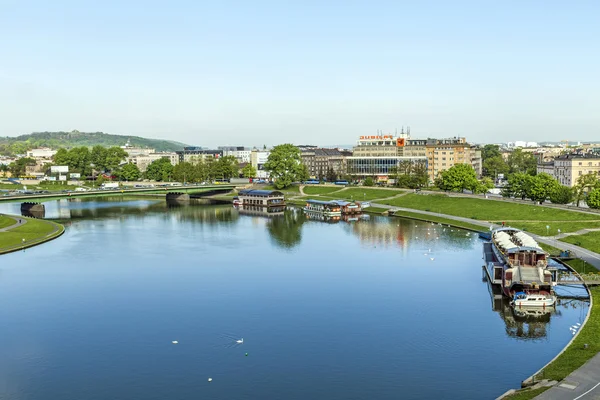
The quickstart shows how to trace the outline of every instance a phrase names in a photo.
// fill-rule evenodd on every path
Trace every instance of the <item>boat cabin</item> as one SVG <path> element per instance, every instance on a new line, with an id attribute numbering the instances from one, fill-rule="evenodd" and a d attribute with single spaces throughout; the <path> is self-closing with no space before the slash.
<path id="1" fill-rule="evenodd" d="M 238 199 L 240 204 L 244 206 L 278 207 L 285 206 L 285 199 L 283 193 L 278 191 L 270 190 L 240 190 L 238 194 Z"/>
<path id="2" fill-rule="evenodd" d="M 339 204 L 333 201 L 308 200 L 305 206 L 306 211 L 318 212 L 328 214 L 334 214 L 341 215 L 341 208 Z"/>
<path id="3" fill-rule="evenodd" d="M 339 205 L 341 213 L 344 215 L 361 213 L 362 211 L 360 204 L 353 202 L 346 201 L 342 200 L 334 200 L 333 202 Z"/>

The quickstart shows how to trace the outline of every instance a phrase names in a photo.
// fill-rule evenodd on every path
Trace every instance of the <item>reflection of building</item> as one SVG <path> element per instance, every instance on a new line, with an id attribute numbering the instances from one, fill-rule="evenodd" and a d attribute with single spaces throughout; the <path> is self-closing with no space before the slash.
<path id="1" fill-rule="evenodd" d="M 405 224 L 398 224 L 397 219 L 392 220 L 394 221 L 385 222 L 380 220 L 378 221 L 365 221 L 361 220 L 351 225 L 353 233 L 358 236 L 361 241 L 367 243 L 392 245 L 407 248 L 408 244 L 407 240 L 411 237 L 413 232 L 410 230 L 410 226 Z M 410 232 L 406 232 L 408 228 Z"/>
<path id="2" fill-rule="evenodd" d="M 248 205 L 244 206 L 243 205 L 236 207 L 239 211 L 240 215 L 245 215 L 267 217 L 272 217 L 283 216 L 286 206 L 272 207 L 267 207 L 267 208 L 259 206 L 254 206 Z"/>

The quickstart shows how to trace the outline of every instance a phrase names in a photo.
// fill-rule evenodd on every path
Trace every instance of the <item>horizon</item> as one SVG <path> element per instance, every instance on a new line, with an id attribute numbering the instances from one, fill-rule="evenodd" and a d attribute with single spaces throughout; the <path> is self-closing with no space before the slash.
<path id="1" fill-rule="evenodd" d="M 0 16 L 4 61 L 0 69 L 0 107 L 0 136 L 13 137 L 38 131 L 68 131 L 97 132 L 175 141 L 206 147 L 225 145 L 297 143 L 354 143 L 359 136 L 394 131 L 410 125 L 412 138 L 462 136 L 472 143 L 491 143 L 520 141 L 559 142 L 569 138 L 588 143 L 600 136 L 600 115 L 595 111 L 600 101 L 600 56 L 594 50 L 600 29 L 594 22 L 600 6 L 594 2 L 574 5 L 557 2 L 508 2 L 478 7 L 475 2 L 400 4 L 385 1 L 367 5 L 337 2 L 292 4 L 265 1 L 249 5 L 232 2 L 205 5 L 183 0 L 167 5 L 135 1 L 123 5 L 112 0 L 98 4 L 53 4 L 37 1 L 26 3 L 8 2 Z"/>

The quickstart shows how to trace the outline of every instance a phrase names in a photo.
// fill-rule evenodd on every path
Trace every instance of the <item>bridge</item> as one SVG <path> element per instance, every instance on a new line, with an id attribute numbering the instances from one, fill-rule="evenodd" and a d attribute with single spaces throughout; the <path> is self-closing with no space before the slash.
<path id="1" fill-rule="evenodd" d="M 220 194 L 228 193 L 235 189 L 236 186 L 232 184 L 219 184 L 215 185 L 189 185 L 148 187 L 144 188 L 126 187 L 115 189 L 102 189 L 82 191 L 66 191 L 43 193 L 8 195 L 0 196 L 0 202 L 20 202 L 39 203 L 50 200 L 74 198 L 110 196 L 121 195 L 152 194 L 159 195 L 166 194 L 177 195 L 188 195 L 187 199 L 192 198 L 197 198 Z"/>

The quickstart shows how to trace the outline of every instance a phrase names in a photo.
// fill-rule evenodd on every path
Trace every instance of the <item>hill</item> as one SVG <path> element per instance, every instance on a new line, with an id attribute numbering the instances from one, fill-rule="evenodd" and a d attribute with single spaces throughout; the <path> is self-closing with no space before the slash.
<path id="1" fill-rule="evenodd" d="M 38 147 L 49 147 L 54 149 L 61 148 L 69 148 L 81 146 L 92 147 L 90 146 L 100 145 L 108 147 L 115 146 L 123 146 L 129 141 L 130 145 L 136 147 L 154 148 L 157 151 L 172 151 L 181 150 L 186 144 L 173 141 L 154 139 L 149 139 L 136 136 L 114 135 L 101 132 L 96 132 L 90 133 L 75 131 L 68 132 L 39 132 L 13 137 L 0 137 L 0 154 L 8 154 L 23 153 L 30 149 Z"/>

